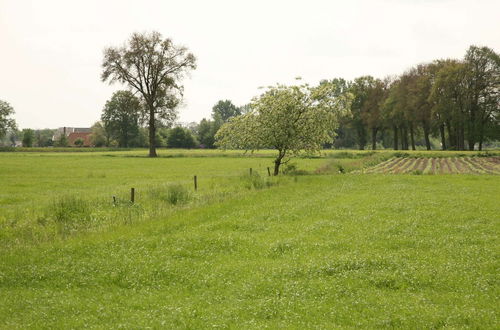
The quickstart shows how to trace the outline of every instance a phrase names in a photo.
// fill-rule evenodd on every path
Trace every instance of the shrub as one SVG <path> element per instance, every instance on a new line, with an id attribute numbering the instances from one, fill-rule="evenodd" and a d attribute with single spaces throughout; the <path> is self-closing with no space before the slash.
<path id="1" fill-rule="evenodd" d="M 80 138 L 76 139 L 74 142 L 75 146 L 82 147 L 84 143 L 84 140 Z"/>
<path id="2" fill-rule="evenodd" d="M 176 205 L 185 204 L 191 200 L 192 196 L 186 187 L 180 184 L 174 183 L 176 184 L 170 184 L 166 186 L 162 187 L 157 187 L 150 190 L 150 194 L 152 198 L 159 199 L 168 203 L 172 205 Z"/>
<path id="3" fill-rule="evenodd" d="M 286 165 L 282 171 L 283 174 L 288 175 L 305 175 L 309 174 L 307 171 L 298 169 L 296 164 L 292 163 L 290 163 Z"/>
<path id="4" fill-rule="evenodd" d="M 406 158 L 410 156 L 410 154 L 406 152 L 394 152 L 393 155 L 395 157 Z"/>
<path id="5" fill-rule="evenodd" d="M 64 234 L 78 229 L 79 228 L 89 226 L 91 219 L 91 204 L 87 201 L 81 198 L 74 196 L 64 196 L 52 202 L 46 213 L 46 218 L 52 218 L 57 225 L 60 232 Z M 42 221 L 38 221 L 40 225 L 46 220 Z"/>
<path id="6" fill-rule="evenodd" d="M 261 189 L 272 186 L 273 182 L 270 181 L 265 179 L 259 175 L 260 174 L 254 172 L 252 175 L 245 175 L 241 177 L 242 182 L 243 180 L 243 185 L 248 189 Z"/>

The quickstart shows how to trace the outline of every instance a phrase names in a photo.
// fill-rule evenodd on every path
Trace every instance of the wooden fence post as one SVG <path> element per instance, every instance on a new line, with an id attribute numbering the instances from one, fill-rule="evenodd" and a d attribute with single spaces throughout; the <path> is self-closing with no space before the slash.
<path id="1" fill-rule="evenodd" d="M 194 186 L 195 192 L 197 189 L 197 177 L 198 176 L 194 175 Z"/>
<path id="2" fill-rule="evenodd" d="M 131 193 L 130 198 L 132 205 L 135 201 L 135 188 L 131 188 Z"/>
<path id="3" fill-rule="evenodd" d="M 271 176 L 270 167 L 267 167 L 268 176 Z"/>
<path id="4" fill-rule="evenodd" d="M 250 177 L 252 174 L 252 168 L 250 168 L 249 171 Z"/>

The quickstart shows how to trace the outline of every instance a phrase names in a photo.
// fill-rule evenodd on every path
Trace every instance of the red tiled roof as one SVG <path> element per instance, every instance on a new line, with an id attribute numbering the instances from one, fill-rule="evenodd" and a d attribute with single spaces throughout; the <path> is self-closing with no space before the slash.
<path id="1" fill-rule="evenodd" d="M 84 143 L 83 142 L 83 146 L 87 146 L 85 147 L 91 146 L 91 134 L 93 133 L 87 132 L 83 133 L 79 133 L 73 132 L 68 135 L 68 145 L 71 146 L 75 146 L 75 141 L 79 139 L 82 139 Z"/>

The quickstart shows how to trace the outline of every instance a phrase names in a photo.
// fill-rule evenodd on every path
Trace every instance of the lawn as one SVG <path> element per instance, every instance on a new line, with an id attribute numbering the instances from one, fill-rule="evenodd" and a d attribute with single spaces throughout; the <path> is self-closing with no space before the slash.
<path id="1" fill-rule="evenodd" d="M 140 158 L 135 150 L 128 153 L 43 154 L 37 153 L 0 153 L 1 210 L 0 281 L 0 328 L 69 328 L 82 327 L 119 328 L 210 328 L 214 327 L 235 328 L 347 328 L 439 328 L 498 328 L 499 283 L 498 240 L 500 217 L 500 177 L 495 175 L 340 174 L 324 171 L 333 160 L 347 167 L 374 163 L 373 155 L 360 157 L 297 159 L 297 168 L 311 172 L 336 174 L 289 176 L 278 179 L 267 177 L 266 167 L 273 161 L 266 152 L 257 157 L 221 156 L 219 152 L 204 157 L 187 154 L 155 159 Z M 185 202 L 173 205 L 156 196 L 164 191 L 157 187 L 175 181 L 189 189 Z M 71 214 L 76 218 L 58 222 L 49 214 L 69 196 L 77 201 Z M 125 200 L 130 186 L 138 188 L 137 204 L 112 204 L 110 196 L 121 190 Z M 196 173 L 200 178 L 200 191 L 192 192 L 192 177 Z M 251 166 L 258 177 L 247 175 Z M 151 186 L 156 187 L 152 194 L 144 194 Z M 370 157 L 365 163 L 358 161 Z"/>

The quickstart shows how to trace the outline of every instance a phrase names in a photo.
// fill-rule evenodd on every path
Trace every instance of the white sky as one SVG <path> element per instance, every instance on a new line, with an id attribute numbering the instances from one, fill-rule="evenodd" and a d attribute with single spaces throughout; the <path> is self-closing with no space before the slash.
<path id="1" fill-rule="evenodd" d="M 120 85 L 108 85 L 100 81 L 102 54 L 104 47 L 122 45 L 133 32 L 157 31 L 190 49 L 198 59 L 198 67 L 185 82 L 185 104 L 180 110 L 180 122 L 197 121 L 210 115 L 212 106 L 220 99 L 229 99 L 241 106 L 260 93 L 258 86 L 292 82 L 297 75 L 313 85 L 323 79 L 342 77 L 348 79 L 367 74 L 379 77 L 400 73 L 414 64 L 439 58 L 453 57 L 461 58 L 470 44 L 488 46 L 500 52 L 500 1 L 473 0 L 463 1 L 442 0 L 328 1 L 303 0 L 299 1 L 236 1 L 139 0 L 131 1 L 50 1 L 0 0 L 0 99 L 7 101 L 16 109 L 15 119 L 21 128 L 54 128 L 62 126 L 89 126 L 99 119 L 104 104 L 114 90 L 123 89 Z"/>

